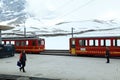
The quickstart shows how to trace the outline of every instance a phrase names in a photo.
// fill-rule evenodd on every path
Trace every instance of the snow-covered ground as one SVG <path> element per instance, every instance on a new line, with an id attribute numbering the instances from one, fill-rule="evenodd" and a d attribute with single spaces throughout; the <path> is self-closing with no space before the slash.
<path id="1" fill-rule="evenodd" d="M 57 56 L 43 55 L 39 55 L 27 54 L 27 63 L 25 69 L 26 67 L 26 73 L 20 72 L 18 66 L 16 66 L 16 63 L 18 59 L 19 55 L 17 54 L 14 55 L 16 56 L 8 58 L 0 59 L 0 74 L 5 74 L 16 75 L 37 77 L 46 78 L 58 79 L 65 80 L 120 80 L 120 75 L 119 77 L 120 71 L 120 59 L 110 59 L 110 62 L 112 63 L 107 64 L 105 58 L 101 58 L 85 57 L 66 56 Z"/>

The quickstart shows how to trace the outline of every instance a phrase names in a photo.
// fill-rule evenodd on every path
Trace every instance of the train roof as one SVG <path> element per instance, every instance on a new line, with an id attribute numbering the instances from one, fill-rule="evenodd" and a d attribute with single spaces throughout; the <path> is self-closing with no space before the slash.
<path id="1" fill-rule="evenodd" d="M 75 38 L 120 38 L 120 36 L 82 36 L 80 37 L 72 37 Z"/>
<path id="2" fill-rule="evenodd" d="M 35 39 L 42 39 L 44 38 L 34 37 L 2 37 L 2 40 L 25 40 L 28 39 L 26 40 Z"/>

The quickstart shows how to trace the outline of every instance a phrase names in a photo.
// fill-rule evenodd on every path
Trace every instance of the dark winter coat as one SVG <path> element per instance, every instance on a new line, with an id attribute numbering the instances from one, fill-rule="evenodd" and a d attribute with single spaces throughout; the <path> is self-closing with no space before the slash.
<path id="1" fill-rule="evenodd" d="M 109 50 L 106 50 L 106 57 L 109 57 L 110 55 L 110 54 Z"/>
<path id="2" fill-rule="evenodd" d="M 25 62 L 26 60 L 26 54 L 25 53 L 21 53 L 20 58 L 20 59 L 21 62 Z"/>
<path id="3" fill-rule="evenodd" d="M 20 61 L 23 67 L 26 65 L 26 53 L 21 53 L 20 56 Z"/>

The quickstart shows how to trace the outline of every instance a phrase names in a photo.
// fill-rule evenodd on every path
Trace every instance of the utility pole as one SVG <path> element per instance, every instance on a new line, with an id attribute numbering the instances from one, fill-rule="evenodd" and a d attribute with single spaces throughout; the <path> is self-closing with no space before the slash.
<path id="1" fill-rule="evenodd" d="M 73 39 L 74 31 L 73 33 L 74 28 L 72 26 L 71 31 L 71 33 Z"/>
<path id="2" fill-rule="evenodd" d="M 25 21 L 24 24 L 24 37 L 26 37 L 26 32 Z"/>

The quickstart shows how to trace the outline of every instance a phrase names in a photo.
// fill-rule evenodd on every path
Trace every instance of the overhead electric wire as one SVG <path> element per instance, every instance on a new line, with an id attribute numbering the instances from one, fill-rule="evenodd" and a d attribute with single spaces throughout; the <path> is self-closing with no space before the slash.
<path id="1" fill-rule="evenodd" d="M 69 11 L 70 12 L 65 13 L 57 18 L 55 19 L 60 19 L 60 18 L 68 16 L 72 14 L 77 11 L 78 11 L 82 8 L 87 6 L 92 2 L 96 0 L 90 0 L 84 4 L 79 6 L 74 9 Z M 74 6 L 74 5 L 73 4 L 73 6 Z"/>
<path id="2" fill-rule="evenodd" d="M 67 4 L 73 3 L 69 1 L 71 0 L 67 0 L 67 1 L 62 4 L 63 5 L 58 6 L 58 9 L 61 9 L 62 7 L 62 9 L 67 6 L 69 5 Z M 64 0 L 64 1 L 65 1 L 66 0 Z"/>
<path id="3" fill-rule="evenodd" d="M 62 4 L 63 5 L 58 6 L 57 10 L 61 10 L 62 8 L 62 12 L 66 7 L 68 7 L 73 4 L 73 1 L 68 0 L 66 1 Z M 46 26 L 44 22 L 42 21 L 42 17 L 41 19 L 37 18 L 33 18 L 39 21 L 44 25 Z"/>
<path id="4" fill-rule="evenodd" d="M 59 5 L 56 11 L 57 13 L 57 10 L 63 10 L 60 12 L 65 12 L 58 17 L 56 17 L 56 20 L 58 20 L 62 18 L 63 17 L 69 16 L 70 15 L 76 12 L 82 8 L 87 6 L 89 4 L 95 0 L 90 0 L 83 4 L 84 5 L 80 5 L 77 7 L 76 5 L 77 2 L 75 2 L 79 0 L 72 0 L 74 1 L 67 0 L 69 1 L 65 1 L 60 7 Z M 71 6 L 76 7 L 76 8 L 73 9 L 66 12 L 64 11 L 70 7 L 68 6 Z M 46 24 L 44 23 L 39 19 L 40 22 L 44 25 Z"/>
<path id="5" fill-rule="evenodd" d="M 62 5 L 57 8 L 56 13 L 58 10 L 59 14 L 61 12 L 65 12 L 66 14 L 66 12 L 69 8 L 69 6 L 74 6 L 72 5 L 76 3 L 75 0 L 71 1 L 69 0 L 67 1 Z M 66 11 L 66 9 L 67 9 L 67 10 Z M 61 15 L 60 14 L 60 16 L 61 16 Z"/>

